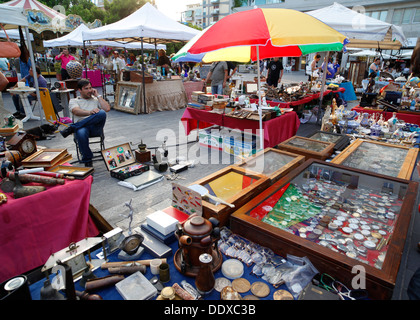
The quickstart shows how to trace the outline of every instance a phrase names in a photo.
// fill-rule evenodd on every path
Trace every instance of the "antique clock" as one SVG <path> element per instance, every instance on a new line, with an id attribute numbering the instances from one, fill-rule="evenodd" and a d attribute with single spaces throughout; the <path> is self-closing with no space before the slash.
<path id="1" fill-rule="evenodd" d="M 23 159 L 31 155 L 37 151 L 36 141 L 34 136 L 25 132 L 26 131 L 18 131 L 7 143 L 9 146 L 9 150 L 15 150 L 19 152 L 22 158 Z"/>

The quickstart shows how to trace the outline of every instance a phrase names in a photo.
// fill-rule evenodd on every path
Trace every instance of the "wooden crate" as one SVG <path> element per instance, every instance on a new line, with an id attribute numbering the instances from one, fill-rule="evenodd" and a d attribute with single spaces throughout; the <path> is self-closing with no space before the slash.
<path id="1" fill-rule="evenodd" d="M 357 139 L 330 162 L 347 166 L 354 167 L 358 169 L 370 171 L 373 161 L 377 161 L 377 172 L 381 174 L 409 180 L 416 165 L 416 160 L 418 155 L 419 149 L 415 148 L 411 148 L 401 145 L 397 145 L 381 142 L 359 139 Z M 350 157 L 355 156 L 356 152 L 360 154 L 360 161 L 357 161 L 353 164 L 350 163 Z M 406 153 L 403 161 L 396 159 L 398 152 Z M 389 161 L 392 161 L 394 171 L 386 168 Z M 373 149 L 370 154 L 365 150 L 369 148 Z M 386 156 L 389 160 L 384 159 Z M 360 150 L 364 147 L 364 151 Z M 403 157 L 404 153 L 400 155 Z"/>
<path id="2" fill-rule="evenodd" d="M 345 284 L 351 288 L 352 280 L 360 274 L 360 270 L 364 271 L 366 287 L 370 299 L 390 299 L 394 288 L 404 248 L 406 237 L 418 190 L 418 183 L 367 172 L 317 160 L 310 159 L 266 190 L 237 210 L 231 216 L 230 226 L 233 232 L 259 244 L 270 248 L 279 255 L 285 257 L 289 254 L 301 257 L 307 256 L 320 273 L 326 273 Z M 253 211 L 264 206 L 266 201 L 270 201 L 291 184 L 305 178 L 304 173 L 313 168 L 314 165 L 316 174 L 319 166 L 359 178 L 360 185 L 363 186 L 367 183 L 377 183 L 386 186 L 392 185 L 396 195 L 404 189 L 403 197 L 400 204 L 399 211 L 396 215 L 387 237 L 387 242 L 382 248 L 387 252 L 380 268 L 371 265 L 375 260 L 371 261 L 375 256 L 368 252 L 369 263 L 363 262 L 339 252 L 337 249 L 333 250 L 310 239 L 309 235 L 301 237 L 299 232 L 291 232 L 267 223 L 254 216 Z M 324 227 L 322 235 L 328 232 Z M 348 188 L 345 192 L 355 190 Z M 318 224 L 313 228 L 319 228 Z M 361 187 L 360 192 L 364 192 Z"/>
<path id="3" fill-rule="evenodd" d="M 315 140 L 304 137 L 298 136 L 293 136 L 276 146 L 278 149 L 305 156 L 305 161 L 312 158 L 322 160 L 326 160 L 331 156 L 334 151 L 334 145 L 333 143 Z"/>
<path id="4" fill-rule="evenodd" d="M 272 148 L 267 148 L 251 156 L 233 165 L 233 166 L 241 168 L 251 172 L 257 173 L 265 175 L 269 179 L 271 184 L 275 183 L 277 181 L 282 177 L 300 165 L 305 161 L 305 157 L 303 156 Z"/>
<path id="5" fill-rule="evenodd" d="M 218 189 L 215 192 L 217 196 L 229 203 L 233 204 L 236 208 L 232 208 L 224 204 L 215 205 L 206 198 L 203 198 L 202 202 L 203 210 L 203 216 L 206 218 L 214 217 L 218 219 L 221 226 L 228 225 L 230 214 L 253 198 L 268 187 L 271 181 L 266 176 L 259 174 L 248 172 L 244 169 L 237 167 L 229 166 L 192 183 L 201 185 L 209 189 L 215 188 L 214 185 L 223 185 L 225 188 L 227 184 L 232 183 L 233 179 L 228 178 L 238 178 L 238 175 L 242 176 L 244 180 L 248 180 L 248 184 L 244 182 L 241 186 L 237 186 L 238 188 L 237 192 L 232 192 L 231 196 L 223 197 L 217 194 Z M 229 181 L 224 181 L 221 179 L 226 179 Z"/>
<path id="6" fill-rule="evenodd" d="M 344 134 L 340 134 L 329 132 L 322 131 L 318 131 L 307 137 L 310 139 L 334 143 L 334 150 L 337 151 L 341 151 L 349 145 L 350 141 L 350 137 Z"/>

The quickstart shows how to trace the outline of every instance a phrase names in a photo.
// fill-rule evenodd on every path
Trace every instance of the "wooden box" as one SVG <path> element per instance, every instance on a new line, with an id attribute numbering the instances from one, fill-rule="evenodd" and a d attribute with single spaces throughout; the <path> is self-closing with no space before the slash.
<path id="1" fill-rule="evenodd" d="M 94 172 L 94 168 L 92 167 L 83 167 L 64 165 L 59 165 L 47 170 L 50 172 L 52 172 L 65 175 L 66 176 L 74 177 L 76 179 L 84 179 L 88 176 L 92 174 Z"/>
<path id="2" fill-rule="evenodd" d="M 413 171 L 416 165 L 416 161 L 419 149 L 415 148 L 411 148 L 401 145 L 397 145 L 374 141 L 369 141 L 361 139 L 357 139 L 330 162 L 340 164 L 347 167 L 350 167 L 377 173 L 398 178 L 410 180 Z"/>
<path id="3" fill-rule="evenodd" d="M 130 81 L 133 82 L 137 82 L 142 83 L 143 81 L 143 77 L 142 72 L 132 71 L 130 71 Z M 153 83 L 153 76 L 144 74 L 146 75 L 144 77 L 144 82 L 147 83 Z"/>
<path id="4" fill-rule="evenodd" d="M 230 214 L 268 187 L 271 181 L 264 175 L 248 172 L 244 169 L 232 166 L 229 166 L 210 175 L 192 183 L 202 185 L 208 190 L 211 195 L 218 197 L 227 202 L 233 204 L 236 208 L 232 208 L 224 204 L 216 204 L 207 198 L 205 196 L 202 201 L 203 211 L 203 216 L 207 219 L 211 217 L 216 217 L 219 221 L 221 226 L 228 225 Z"/>
<path id="5" fill-rule="evenodd" d="M 268 247 L 281 256 L 285 257 L 289 254 L 301 257 L 307 256 L 320 273 L 327 273 L 347 286 L 354 289 L 352 282 L 362 275 L 370 299 L 390 299 L 394 288 L 403 251 L 405 240 L 418 190 L 418 183 L 367 172 L 317 160 L 310 159 L 233 213 L 230 222 L 232 232 L 236 233 L 263 246 Z"/>
<path id="6" fill-rule="evenodd" d="M 27 168 L 40 167 L 49 168 L 63 163 L 63 161 L 68 161 L 72 159 L 71 155 L 68 154 L 67 149 L 50 149 L 42 149 L 27 157 L 22 161 L 22 165 Z"/>
<path id="7" fill-rule="evenodd" d="M 341 151 L 348 146 L 350 142 L 350 138 L 346 135 L 329 132 L 322 131 L 318 131 L 313 134 L 307 137 L 311 139 L 319 141 L 330 142 L 334 144 L 334 150 L 337 151 Z"/>
<path id="8" fill-rule="evenodd" d="M 276 146 L 278 149 L 305 156 L 305 160 L 312 158 L 320 160 L 326 160 L 331 156 L 334 151 L 334 144 L 330 142 L 319 141 L 303 137 L 297 136 L 293 136 Z"/>
<path id="9" fill-rule="evenodd" d="M 141 174 L 146 171 L 149 171 L 150 167 L 147 165 L 136 162 L 135 156 L 132 151 L 129 142 L 124 144 L 118 145 L 111 148 L 105 149 L 101 151 L 105 164 L 112 177 L 122 180 Z"/>
<path id="10" fill-rule="evenodd" d="M 303 156 L 272 148 L 267 148 L 233 165 L 248 171 L 261 174 L 267 176 L 271 184 L 275 183 L 277 181 L 282 177 L 300 165 L 305 161 L 305 157 Z"/>
<path id="11" fill-rule="evenodd" d="M 140 95 L 142 83 L 128 82 L 119 81 L 117 84 L 115 95 L 114 109 L 117 110 L 135 114 L 140 114 L 140 109 L 141 99 Z"/>

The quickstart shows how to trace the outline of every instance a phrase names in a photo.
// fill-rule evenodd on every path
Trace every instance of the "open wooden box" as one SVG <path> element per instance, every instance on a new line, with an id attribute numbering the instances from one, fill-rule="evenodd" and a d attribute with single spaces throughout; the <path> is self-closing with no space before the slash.
<path id="1" fill-rule="evenodd" d="M 289 254 L 302 257 L 306 255 L 320 273 L 327 273 L 352 289 L 352 279 L 363 274 L 370 299 L 390 299 L 394 288 L 403 251 L 407 232 L 418 191 L 418 183 L 350 168 L 313 159 L 310 159 L 233 213 L 230 222 L 232 232 L 239 234 L 263 246 L 268 247 L 281 256 L 285 257 Z"/>
<path id="2" fill-rule="evenodd" d="M 418 148 L 411 148 L 401 145 L 396 145 L 374 141 L 369 141 L 361 139 L 356 139 L 352 144 L 345 149 L 336 157 L 330 162 L 340 164 L 347 167 L 355 168 L 370 171 L 389 176 L 410 180 L 413 171 L 416 165 L 416 161 L 419 150 Z"/>
<path id="3" fill-rule="evenodd" d="M 322 160 L 326 160 L 331 156 L 334 151 L 334 145 L 333 143 L 315 140 L 299 136 L 294 136 L 286 140 L 276 146 L 278 149 L 305 156 L 305 161 L 312 158 Z"/>
<path id="4" fill-rule="evenodd" d="M 286 174 L 300 165 L 305 161 L 305 157 L 301 155 L 295 154 L 272 148 L 267 148 L 251 156 L 242 160 L 242 161 L 235 164 L 233 166 L 241 168 L 254 173 L 258 173 L 267 176 L 272 184 L 277 181 Z"/>
<path id="5" fill-rule="evenodd" d="M 208 218 L 213 217 L 219 220 L 221 226 L 228 225 L 230 214 L 253 198 L 268 187 L 271 181 L 265 176 L 261 174 L 253 173 L 247 171 L 241 168 L 232 166 L 229 166 L 210 175 L 192 183 L 202 185 L 208 190 L 211 195 L 218 197 L 227 202 L 233 204 L 236 208 L 232 208 L 224 204 L 217 204 L 207 198 L 203 198 L 202 202 L 203 210 L 203 217 Z"/>

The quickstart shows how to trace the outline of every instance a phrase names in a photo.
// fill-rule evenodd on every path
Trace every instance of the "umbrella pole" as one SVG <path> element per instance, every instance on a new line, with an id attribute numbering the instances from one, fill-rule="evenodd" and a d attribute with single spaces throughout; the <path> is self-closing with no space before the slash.
<path id="1" fill-rule="evenodd" d="M 326 60 L 325 60 L 323 73 L 322 80 L 321 88 L 320 93 L 320 101 L 318 113 L 317 118 L 317 123 L 318 125 L 321 118 L 322 105 L 324 93 L 324 89 L 326 81 L 326 76 L 328 68 L 328 64 L 330 52 L 328 51 L 326 56 Z"/>
<path id="2" fill-rule="evenodd" d="M 258 82 L 257 87 L 258 91 L 259 103 L 258 111 L 259 115 L 259 125 L 260 133 L 259 131 L 260 137 L 260 148 L 261 150 L 264 149 L 264 142 L 262 120 L 262 103 L 260 87 L 260 70 L 259 65 L 260 61 L 259 56 L 259 46 L 256 47 L 257 55 L 257 66 Z"/>

